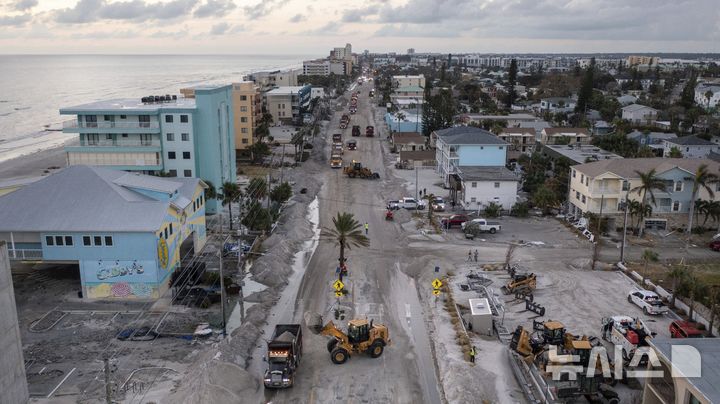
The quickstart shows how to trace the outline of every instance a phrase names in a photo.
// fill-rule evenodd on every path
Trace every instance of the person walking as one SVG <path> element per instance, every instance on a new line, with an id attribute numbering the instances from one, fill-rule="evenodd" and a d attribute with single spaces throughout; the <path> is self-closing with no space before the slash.
<path id="1" fill-rule="evenodd" d="M 476 347 L 473 345 L 470 351 L 470 359 L 471 363 L 475 363 L 476 351 Z"/>
<path id="2" fill-rule="evenodd" d="M 472 260 L 472 251 L 471 249 L 468 253 L 468 255 L 467 262 L 471 262 Z"/>
<path id="3" fill-rule="evenodd" d="M 366 221 L 364 225 L 365 230 L 365 234 L 367 235 L 369 230 L 369 225 Z"/>
<path id="4" fill-rule="evenodd" d="M 478 256 L 479 254 L 477 248 L 474 252 L 474 261 L 477 262 L 478 262 Z"/>
<path id="5" fill-rule="evenodd" d="M 423 193 L 426 197 L 427 195 L 427 193 L 426 188 L 423 188 Z"/>

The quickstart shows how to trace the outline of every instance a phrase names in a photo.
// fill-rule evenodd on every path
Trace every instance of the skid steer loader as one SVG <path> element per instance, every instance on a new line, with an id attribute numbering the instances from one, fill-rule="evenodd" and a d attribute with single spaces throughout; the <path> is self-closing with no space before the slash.
<path id="1" fill-rule="evenodd" d="M 536 287 L 536 275 L 533 273 L 528 274 L 526 273 L 514 273 L 507 284 L 502 287 L 502 291 L 506 294 L 512 294 L 524 296 L 531 295 Z"/>

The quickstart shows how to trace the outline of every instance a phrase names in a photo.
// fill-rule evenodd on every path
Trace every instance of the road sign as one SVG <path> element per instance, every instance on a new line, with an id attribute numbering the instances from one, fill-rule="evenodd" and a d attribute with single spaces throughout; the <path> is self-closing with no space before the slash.
<path id="1" fill-rule="evenodd" d="M 438 289 L 434 289 L 433 291 L 433 295 L 437 295 L 436 296 L 440 294 L 442 292 Z"/>
<path id="2" fill-rule="evenodd" d="M 432 285 L 434 289 L 438 289 L 443 285 L 441 281 L 437 278 L 436 278 L 432 281 Z"/>
<path id="3" fill-rule="evenodd" d="M 343 296 L 343 292 L 341 291 L 336 291 L 335 294 L 336 297 L 341 297 Z"/>
<path id="4" fill-rule="evenodd" d="M 344 284 L 343 282 L 338 279 L 332 285 L 335 290 L 339 292 L 343 290 L 345 285 Z"/>

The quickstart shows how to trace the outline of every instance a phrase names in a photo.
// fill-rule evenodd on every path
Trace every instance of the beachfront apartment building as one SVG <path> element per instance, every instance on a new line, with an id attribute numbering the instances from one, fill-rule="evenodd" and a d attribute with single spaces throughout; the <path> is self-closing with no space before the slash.
<path id="1" fill-rule="evenodd" d="M 232 85 L 222 86 L 198 87 L 193 88 L 194 98 L 164 96 L 146 97 L 134 99 L 116 99 L 100 101 L 60 109 L 60 114 L 76 117 L 63 123 L 63 132 L 77 134 L 79 143 L 65 147 L 68 165 L 90 165 L 157 175 L 161 174 L 173 177 L 195 177 L 210 181 L 217 186 L 226 181 L 235 182 L 236 176 Z M 216 200 L 208 201 L 208 212 L 215 213 L 217 206 Z"/>
<path id="2" fill-rule="evenodd" d="M 506 166 L 507 143 L 488 131 L 474 127 L 460 126 L 431 132 L 431 143 L 436 149 L 437 172 L 442 178 L 444 186 L 449 186 L 451 175 L 456 174 L 459 166 L 475 167 Z"/>
<path id="3" fill-rule="evenodd" d="M 707 109 L 716 108 L 720 102 L 720 83 L 700 83 L 695 87 L 694 97 L 695 103 Z"/>
<path id="4" fill-rule="evenodd" d="M 507 155 L 508 161 L 515 161 L 523 154 L 531 155 L 535 149 L 536 139 L 536 133 L 534 128 L 503 128 L 497 137 L 509 144 L 509 149 Z"/>
<path id="5" fill-rule="evenodd" d="M 287 86 L 298 86 L 298 75 L 303 74 L 302 69 L 290 69 L 288 70 L 281 70 L 256 72 L 246 76 L 246 80 L 255 82 L 259 87 L 262 93 L 272 90 L 273 88 Z"/>
<path id="6" fill-rule="evenodd" d="M 423 74 L 418 75 L 398 75 L 392 76 L 392 80 L 394 88 L 407 87 L 418 87 L 425 88 L 425 78 Z"/>
<path id="7" fill-rule="evenodd" d="M 0 197 L 0 241 L 7 243 L 10 260 L 78 266 L 80 273 L 78 288 L 84 298 L 129 300 L 136 299 L 155 299 L 161 297 L 169 287 L 170 275 L 183 266 L 183 257 L 190 257 L 202 249 L 206 241 L 206 202 L 204 192 L 208 185 L 198 178 L 164 178 L 99 167 L 73 165 Z"/>
<path id="8" fill-rule="evenodd" d="M 693 184 L 691 179 L 700 165 L 707 164 L 710 172 L 719 172 L 720 163 L 710 160 L 671 158 L 634 158 L 632 159 L 610 159 L 572 166 L 570 174 L 570 186 L 568 198 L 569 206 L 569 214 L 578 217 L 587 212 L 599 214 L 602 209 L 603 217 L 609 217 L 612 226 L 622 226 L 624 211 L 621 202 L 628 200 L 641 202 L 642 195 L 633 190 L 641 184 L 638 172 L 645 173 L 655 168 L 656 175 L 664 181 L 666 186 L 665 191 L 653 190 L 656 202 L 652 207 L 652 214 L 643 220 L 646 228 L 668 229 L 686 225 Z M 720 184 L 712 184 L 715 194 L 713 199 L 703 188 L 698 194 L 697 199 L 720 201 Z M 717 226 L 710 219 L 710 225 Z"/>
<path id="9" fill-rule="evenodd" d="M 265 93 L 265 103 L 267 110 L 272 116 L 274 125 L 285 124 L 298 124 L 302 122 L 302 114 L 305 112 L 309 105 L 312 90 L 309 84 L 304 86 L 295 86 L 279 87 Z"/>

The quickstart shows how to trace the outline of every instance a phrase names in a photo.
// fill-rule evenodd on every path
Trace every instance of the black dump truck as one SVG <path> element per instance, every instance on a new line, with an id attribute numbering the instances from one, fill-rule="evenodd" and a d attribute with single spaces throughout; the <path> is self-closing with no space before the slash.
<path id="1" fill-rule="evenodd" d="M 267 344 L 267 355 L 268 369 L 265 373 L 264 380 L 264 384 L 266 388 L 286 388 L 294 386 L 295 373 L 299 364 L 302 353 L 302 333 L 300 324 L 276 324 L 271 340 Z"/>

